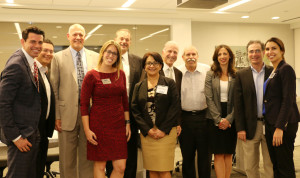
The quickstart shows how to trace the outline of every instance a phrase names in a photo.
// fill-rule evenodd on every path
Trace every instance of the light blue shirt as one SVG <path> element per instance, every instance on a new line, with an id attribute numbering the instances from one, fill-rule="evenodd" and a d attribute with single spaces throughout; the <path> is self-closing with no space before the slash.
<path id="1" fill-rule="evenodd" d="M 256 91 L 257 105 L 257 115 L 258 117 L 262 117 L 263 116 L 262 112 L 263 108 L 263 86 L 264 82 L 265 68 L 265 64 L 264 64 L 260 72 L 258 72 L 251 66 L 252 73 Z"/>
<path id="2" fill-rule="evenodd" d="M 87 62 L 84 48 L 83 48 L 79 51 L 81 55 L 81 58 L 84 70 L 84 74 L 86 74 L 87 70 Z M 70 46 L 70 50 L 71 52 L 74 65 L 76 72 L 77 75 L 77 51 L 75 50 Z"/>

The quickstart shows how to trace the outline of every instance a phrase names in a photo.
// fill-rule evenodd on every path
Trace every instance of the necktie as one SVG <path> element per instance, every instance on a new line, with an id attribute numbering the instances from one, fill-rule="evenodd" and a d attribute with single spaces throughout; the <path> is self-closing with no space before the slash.
<path id="1" fill-rule="evenodd" d="M 80 52 L 77 52 L 77 62 L 76 60 L 77 68 L 77 72 L 78 86 L 79 94 L 79 98 L 80 100 L 81 88 L 84 77 L 84 71 L 82 62 L 81 57 L 81 56 Z"/>
<path id="2" fill-rule="evenodd" d="M 35 82 L 39 93 L 39 85 L 38 72 L 38 68 L 36 62 L 32 63 L 34 64 L 34 76 Z"/>
<path id="3" fill-rule="evenodd" d="M 173 75 L 173 69 L 171 67 L 167 70 L 169 70 L 169 77 L 168 75 L 169 78 L 174 80 Z"/>

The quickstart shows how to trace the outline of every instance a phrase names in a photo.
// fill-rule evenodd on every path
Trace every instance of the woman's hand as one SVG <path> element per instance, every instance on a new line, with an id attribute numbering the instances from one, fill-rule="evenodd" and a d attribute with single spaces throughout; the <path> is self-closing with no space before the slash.
<path id="1" fill-rule="evenodd" d="M 126 131 L 127 143 L 129 141 L 131 137 L 131 133 L 130 124 L 126 124 Z"/>
<path id="2" fill-rule="evenodd" d="M 156 130 L 153 128 L 151 128 L 148 132 L 148 134 L 151 138 L 156 139 Z"/>
<path id="3" fill-rule="evenodd" d="M 277 146 L 276 147 L 281 145 L 282 144 L 283 130 L 279 128 L 276 128 L 276 129 L 273 135 L 273 146 Z"/>
<path id="4" fill-rule="evenodd" d="M 166 134 L 162 131 L 158 129 L 156 131 L 156 139 L 160 139 L 164 137 Z"/>
<path id="5" fill-rule="evenodd" d="M 224 118 L 222 118 L 222 120 L 220 122 L 218 128 L 219 126 L 219 129 L 225 130 L 229 127 L 230 129 L 231 126 L 228 120 Z"/>
<path id="6" fill-rule="evenodd" d="M 85 130 L 85 134 L 88 142 L 94 145 L 98 145 L 97 140 L 96 142 L 97 138 L 94 132 L 93 132 L 89 129 L 87 130 Z"/>

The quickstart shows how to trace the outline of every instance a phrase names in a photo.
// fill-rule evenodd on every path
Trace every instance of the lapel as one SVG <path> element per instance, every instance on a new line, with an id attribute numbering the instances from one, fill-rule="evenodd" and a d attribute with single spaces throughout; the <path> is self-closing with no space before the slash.
<path id="1" fill-rule="evenodd" d="M 129 77 L 129 81 L 130 85 L 129 85 L 131 88 L 131 83 L 133 82 L 134 78 L 134 74 L 136 69 L 136 65 L 134 63 L 133 56 L 129 54 L 128 55 L 128 59 L 130 71 Z"/>
<path id="2" fill-rule="evenodd" d="M 96 67 L 92 65 L 95 65 L 93 63 L 93 59 L 92 55 L 89 50 L 88 51 L 85 47 L 84 49 L 86 57 L 87 67 L 87 71 L 91 70 L 93 67 Z"/>
<path id="3" fill-rule="evenodd" d="M 211 87 L 216 89 L 215 95 L 216 94 L 217 94 L 217 98 L 220 98 L 220 78 L 219 77 L 214 75 L 214 73 L 212 73 L 212 86 L 214 87 Z"/>
<path id="4" fill-rule="evenodd" d="M 65 61 L 64 62 L 66 68 L 70 68 L 70 70 L 75 81 L 78 86 L 77 75 L 77 73 L 76 72 L 74 63 L 70 49 L 70 47 L 68 48 L 67 49 L 63 51 L 63 59 L 61 59 Z"/>
<path id="5" fill-rule="evenodd" d="M 25 55 L 21 49 L 20 48 L 20 53 L 22 57 L 24 63 L 26 67 L 27 72 L 29 76 L 30 77 L 32 82 L 36 88 L 37 92 L 38 91 L 38 87 L 37 86 L 32 72 L 29 64 Z M 38 71 L 39 73 L 39 70 Z"/>
<path id="6" fill-rule="evenodd" d="M 234 83 L 232 82 L 233 80 L 232 76 L 229 74 L 228 83 L 228 97 L 229 95 L 229 94 L 233 86 L 232 84 Z M 229 101 L 229 100 L 228 99 L 228 101 Z"/>
<path id="7" fill-rule="evenodd" d="M 254 94 L 255 92 L 255 96 L 256 96 L 256 92 L 255 85 L 252 72 L 251 67 L 248 67 L 246 70 L 245 74 L 245 78 L 248 79 L 249 83 L 250 81 L 251 90 Z"/>
<path id="8" fill-rule="evenodd" d="M 283 59 L 278 65 L 275 71 L 274 72 L 274 76 L 272 77 L 276 77 L 277 74 L 278 76 L 278 71 L 281 67 L 281 66 L 285 64 L 285 62 Z M 271 78 L 267 81 L 266 86 L 265 93 L 267 93 L 268 87 L 268 85 L 271 79 L 274 79 L 272 78 Z"/>

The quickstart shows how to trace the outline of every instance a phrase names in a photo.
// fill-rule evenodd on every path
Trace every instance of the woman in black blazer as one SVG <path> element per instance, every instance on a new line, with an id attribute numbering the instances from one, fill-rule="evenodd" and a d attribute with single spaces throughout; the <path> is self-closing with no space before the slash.
<path id="1" fill-rule="evenodd" d="M 263 112 L 265 116 L 266 128 L 266 139 L 271 160 L 273 164 L 274 176 L 276 178 L 295 178 L 295 171 L 293 158 L 294 144 L 295 139 L 298 128 L 298 123 L 300 119 L 298 109 L 296 103 L 296 76 L 292 67 L 284 61 L 284 56 L 285 50 L 283 42 L 279 39 L 273 37 L 268 40 L 265 45 L 265 52 L 268 59 L 272 62 L 274 69 L 264 85 L 264 105 Z"/>
<path id="2" fill-rule="evenodd" d="M 144 55 L 142 64 L 147 74 L 147 78 L 135 85 L 131 107 L 133 115 L 141 132 L 141 140 L 143 159 L 143 165 L 146 170 L 149 170 L 150 177 L 162 177 L 171 178 L 170 172 L 174 167 L 175 148 L 177 135 L 176 131 L 177 121 L 180 114 L 180 104 L 178 91 L 174 80 L 161 76 L 159 73 L 163 66 L 163 61 L 160 55 L 155 52 L 151 52 Z"/>

